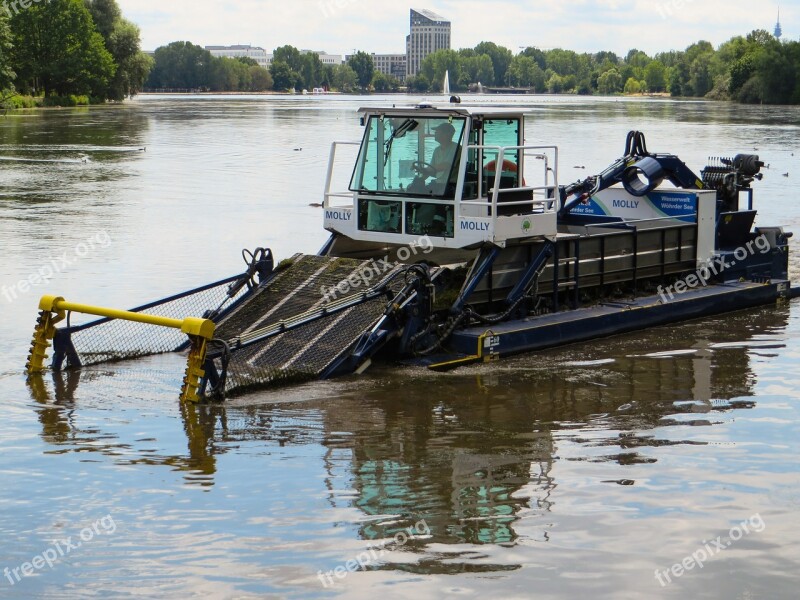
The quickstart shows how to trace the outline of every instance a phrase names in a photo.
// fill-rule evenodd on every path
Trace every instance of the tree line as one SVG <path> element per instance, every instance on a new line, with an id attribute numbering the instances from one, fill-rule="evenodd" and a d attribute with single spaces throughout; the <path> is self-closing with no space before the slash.
<path id="1" fill-rule="evenodd" d="M 321 88 L 350 92 L 369 89 L 375 79 L 372 57 L 362 51 L 353 56 L 347 64 L 335 65 L 323 64 L 317 53 L 301 51 L 289 44 L 275 49 L 269 69 L 262 68 L 253 59 L 241 57 L 237 58 L 215 57 L 207 50 L 190 42 L 179 41 L 158 48 L 154 54 L 154 65 L 146 84 L 147 89 L 155 90 L 174 89 L 202 91 L 280 91 Z"/>
<path id="2" fill-rule="evenodd" d="M 215 57 L 207 50 L 190 42 L 180 41 L 157 48 L 154 54 L 154 64 L 146 83 L 146 89 L 151 90 L 233 91 L 254 92 L 270 90 L 273 86 L 272 77 L 269 71 L 259 66 L 255 60 L 245 57 L 231 58 Z"/>
<path id="3" fill-rule="evenodd" d="M 140 50 L 140 32 L 137 26 L 123 18 L 121 11 L 115 0 L 49 0 L 45 2 L 28 3 L 27 8 L 19 3 L 6 3 L 0 11 L 0 99 L 6 103 L 25 96 L 46 104 L 69 104 L 123 100 L 140 92 L 152 64 L 152 59 Z"/>
<path id="4" fill-rule="evenodd" d="M 765 30 L 756 30 L 745 36 L 733 37 L 716 49 L 708 41 L 700 41 L 681 51 L 662 52 L 652 56 L 633 48 L 623 58 L 612 52 L 580 53 L 563 49 L 541 50 L 530 46 L 515 56 L 510 49 L 484 41 L 474 48 L 436 51 L 422 62 L 419 74 L 405 82 L 410 90 L 419 92 L 440 91 L 446 71 L 453 90 L 468 90 L 480 83 L 486 86 L 527 88 L 537 93 L 613 94 L 668 93 L 675 97 L 704 97 L 717 100 L 731 100 L 745 103 L 800 104 L 800 41 L 781 42 Z"/>
<path id="5" fill-rule="evenodd" d="M 279 91 L 324 87 L 344 92 L 364 91 L 387 92 L 403 90 L 421 93 L 441 91 L 446 71 L 453 91 L 475 90 L 477 86 L 526 88 L 536 93 L 561 93 L 610 95 L 647 93 L 671 95 L 675 97 L 701 97 L 750 103 L 791 104 L 800 103 L 800 41 L 780 41 L 764 30 L 756 30 L 745 36 L 736 36 L 716 48 L 708 41 L 700 41 L 681 51 L 662 52 L 652 56 L 633 48 L 623 57 L 609 51 L 582 53 L 564 49 L 542 50 L 531 46 L 516 55 L 509 49 L 491 42 L 482 42 L 473 48 L 436 51 L 425 58 L 417 75 L 402 83 L 395 78 L 377 71 L 370 54 L 357 52 L 341 65 L 324 65 L 316 53 L 305 53 L 290 45 L 275 49 L 269 72 L 271 83 L 263 77 L 262 82 Z M 207 52 L 186 42 L 177 42 L 156 51 L 156 64 L 148 84 L 153 87 L 204 89 L 248 89 L 245 78 L 239 77 L 239 87 L 231 87 L 234 76 L 220 82 L 219 68 Z M 233 61 L 224 62 L 229 68 Z"/>

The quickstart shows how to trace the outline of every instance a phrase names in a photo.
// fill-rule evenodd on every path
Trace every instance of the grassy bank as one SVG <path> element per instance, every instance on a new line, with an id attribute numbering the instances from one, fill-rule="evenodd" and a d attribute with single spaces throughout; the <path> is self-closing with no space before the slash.
<path id="1" fill-rule="evenodd" d="M 42 96 L 15 95 L 5 99 L 0 103 L 0 107 L 6 110 L 13 110 L 46 107 L 64 107 L 87 106 L 92 104 L 92 100 L 89 96 L 81 95 L 51 96 L 46 98 Z"/>

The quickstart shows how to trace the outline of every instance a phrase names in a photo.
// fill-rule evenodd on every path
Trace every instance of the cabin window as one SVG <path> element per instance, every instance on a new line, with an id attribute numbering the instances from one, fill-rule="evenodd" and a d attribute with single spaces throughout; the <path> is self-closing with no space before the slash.
<path id="1" fill-rule="evenodd" d="M 400 233 L 402 209 L 402 203 L 398 201 L 391 201 L 361 198 L 358 204 L 358 230 L 367 231 L 393 233 Z"/>
<path id="2" fill-rule="evenodd" d="M 465 118 L 439 117 L 394 117 L 370 116 L 349 189 L 365 194 L 443 199 L 454 199 L 461 155 L 461 150 L 466 122 Z"/>
<path id="3" fill-rule="evenodd" d="M 406 222 L 405 231 L 407 235 L 426 236 L 454 238 L 454 206 L 450 204 L 423 202 L 408 202 L 406 206 Z"/>
<path id="4" fill-rule="evenodd" d="M 520 133 L 520 119 L 496 119 L 494 120 L 484 120 L 483 125 L 485 146 L 491 146 L 510 147 L 522 145 Z M 500 188 L 516 188 L 520 186 L 519 150 L 506 150 L 500 169 Z M 488 191 L 494 187 L 495 179 L 498 169 L 498 151 L 487 148 L 483 154 L 484 191 Z"/>

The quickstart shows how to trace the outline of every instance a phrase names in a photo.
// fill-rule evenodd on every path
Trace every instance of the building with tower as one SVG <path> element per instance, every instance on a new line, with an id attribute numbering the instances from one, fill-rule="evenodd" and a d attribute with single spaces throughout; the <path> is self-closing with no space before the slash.
<path id="1" fill-rule="evenodd" d="M 429 54 L 442 49 L 451 49 L 451 22 L 430 10 L 424 9 L 410 9 L 410 33 L 406 40 L 407 70 L 407 76 L 412 77 L 418 74 L 422 62 Z"/>

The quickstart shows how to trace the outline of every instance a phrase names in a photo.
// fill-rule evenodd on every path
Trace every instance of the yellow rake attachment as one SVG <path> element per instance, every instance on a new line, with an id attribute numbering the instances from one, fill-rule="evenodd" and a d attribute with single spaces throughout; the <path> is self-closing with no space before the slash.
<path id="1" fill-rule="evenodd" d="M 208 319 L 190 317 L 179 319 L 68 302 L 64 298 L 55 296 L 43 296 L 39 305 L 40 311 L 33 337 L 31 349 L 26 366 L 29 375 L 42 372 L 46 368 L 44 363 L 47 358 L 47 350 L 51 345 L 56 333 L 56 324 L 64 320 L 68 312 L 79 313 L 164 327 L 178 329 L 189 336 L 191 343 L 181 395 L 181 400 L 196 402 L 200 400 L 198 392 L 201 380 L 205 375 L 204 366 L 206 357 L 208 342 L 213 339 L 215 328 L 214 322 Z"/>

